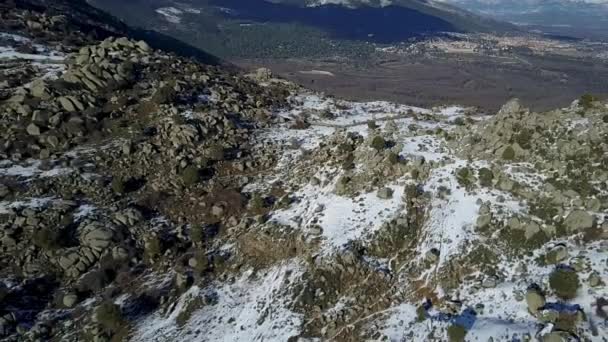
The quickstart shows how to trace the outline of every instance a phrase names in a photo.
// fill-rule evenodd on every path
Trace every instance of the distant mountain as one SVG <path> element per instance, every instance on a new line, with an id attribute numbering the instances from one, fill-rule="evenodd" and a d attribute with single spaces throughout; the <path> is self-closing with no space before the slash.
<path id="1" fill-rule="evenodd" d="M 525 27 L 537 28 L 545 32 L 565 34 L 583 37 L 595 38 L 600 37 L 608 38 L 608 1 L 600 0 L 595 1 L 575 0 L 445 0 L 482 15 L 493 17 L 499 20 L 509 21 Z"/>
<path id="2" fill-rule="evenodd" d="M 516 29 L 511 25 L 483 17 L 442 2 L 423 0 L 200 0 L 154 0 L 148 1 L 90 0 L 93 4 L 121 18 L 129 24 L 160 31 L 203 49 L 225 57 L 273 57 L 334 56 L 363 57 L 375 49 L 369 43 L 392 44 L 423 36 L 438 35 L 448 32 L 502 32 Z"/>

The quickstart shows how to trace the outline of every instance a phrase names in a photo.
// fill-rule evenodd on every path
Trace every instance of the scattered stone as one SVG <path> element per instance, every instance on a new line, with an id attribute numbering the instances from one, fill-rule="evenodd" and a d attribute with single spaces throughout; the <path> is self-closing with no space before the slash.
<path id="1" fill-rule="evenodd" d="M 592 215 L 585 211 L 579 210 L 574 210 L 565 218 L 564 224 L 570 232 L 578 232 L 594 227 L 594 219 Z"/>
<path id="2" fill-rule="evenodd" d="M 40 129 L 36 124 L 32 123 L 27 126 L 26 130 L 29 135 L 35 136 L 39 136 L 41 133 Z"/>
<path id="3" fill-rule="evenodd" d="M 540 309 L 544 307 L 546 303 L 545 295 L 537 284 L 533 284 L 527 288 L 525 299 L 528 307 L 528 311 L 534 316 L 538 315 Z"/>
<path id="4" fill-rule="evenodd" d="M 378 198 L 383 199 L 388 199 L 392 198 L 393 194 L 393 190 L 391 188 L 385 187 L 386 188 L 381 188 L 377 193 Z"/>

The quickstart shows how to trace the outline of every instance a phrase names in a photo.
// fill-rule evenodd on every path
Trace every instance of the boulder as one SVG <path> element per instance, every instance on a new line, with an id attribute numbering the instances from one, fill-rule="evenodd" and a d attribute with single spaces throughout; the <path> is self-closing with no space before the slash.
<path id="1" fill-rule="evenodd" d="M 76 108 L 72 102 L 66 97 L 59 97 L 57 100 L 63 109 L 69 112 L 73 112 L 76 111 Z"/>
<path id="2" fill-rule="evenodd" d="M 532 284 L 527 290 L 525 298 L 527 304 L 528 310 L 532 315 L 537 316 L 541 308 L 546 304 L 546 300 L 545 296 L 540 288 L 536 284 Z"/>
<path id="3" fill-rule="evenodd" d="M 577 232 L 585 230 L 593 227 L 595 221 L 593 216 L 587 212 L 582 210 L 574 210 L 565 218 L 564 224 L 569 231 L 573 232 Z"/>
<path id="4" fill-rule="evenodd" d="M 68 293 L 64 295 L 62 299 L 62 302 L 65 307 L 70 308 L 74 307 L 75 305 L 78 301 L 78 297 L 76 294 L 72 293 Z"/>
<path id="5" fill-rule="evenodd" d="M 103 250 L 105 248 L 109 247 L 112 241 L 114 234 L 113 230 L 104 226 L 100 223 L 94 222 L 84 227 L 83 232 L 81 236 L 81 240 L 82 244 L 89 247 L 94 250 L 99 251 Z"/>
<path id="6" fill-rule="evenodd" d="M 383 199 L 388 199 L 392 198 L 393 194 L 393 190 L 391 188 L 385 187 L 380 189 L 379 189 L 377 193 L 378 198 Z"/>
<path id="7" fill-rule="evenodd" d="M 40 129 L 36 124 L 32 123 L 26 127 L 27 134 L 34 136 L 39 136 L 41 133 Z"/>

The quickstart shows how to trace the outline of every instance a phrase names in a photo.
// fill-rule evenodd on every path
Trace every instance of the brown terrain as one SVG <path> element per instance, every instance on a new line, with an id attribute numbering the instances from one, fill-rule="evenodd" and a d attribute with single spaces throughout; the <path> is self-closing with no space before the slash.
<path id="1" fill-rule="evenodd" d="M 265 66 L 280 76 L 310 88 L 332 95 L 353 100 L 385 100 L 420 106 L 431 106 L 443 104 L 455 104 L 479 107 L 486 110 L 495 111 L 510 98 L 516 97 L 534 110 L 546 110 L 560 106 L 566 106 L 584 93 L 591 93 L 604 98 L 608 93 L 608 64 L 595 60 L 587 60 L 557 56 L 522 56 L 492 57 L 472 54 L 456 56 L 452 54 L 448 56 L 420 57 L 398 57 L 378 61 L 368 65 L 354 65 L 350 62 L 295 60 L 239 60 L 235 64 L 247 69 Z"/>

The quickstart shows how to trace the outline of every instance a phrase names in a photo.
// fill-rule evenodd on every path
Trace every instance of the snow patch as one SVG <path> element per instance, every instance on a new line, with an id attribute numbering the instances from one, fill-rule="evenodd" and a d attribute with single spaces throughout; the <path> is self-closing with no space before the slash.
<path id="1" fill-rule="evenodd" d="M 283 341 L 298 334 L 303 323 L 302 316 L 290 310 L 286 299 L 288 286 L 302 275 L 302 267 L 295 262 L 291 262 L 256 272 L 249 270 L 231 284 L 215 283 L 207 288 L 191 287 L 167 314 L 154 314 L 137 323 L 132 341 L 201 341 Z M 176 318 L 196 299 L 211 302 L 198 309 L 192 310 L 190 318 L 181 328 L 176 323 Z"/>

